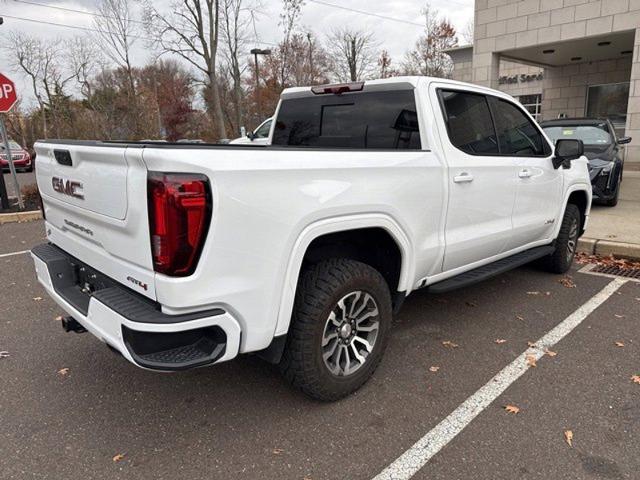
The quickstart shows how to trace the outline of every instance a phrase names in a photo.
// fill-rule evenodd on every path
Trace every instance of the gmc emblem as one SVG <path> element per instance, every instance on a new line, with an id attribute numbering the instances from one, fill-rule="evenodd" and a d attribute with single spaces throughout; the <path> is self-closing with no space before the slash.
<path id="1" fill-rule="evenodd" d="M 54 190 L 62 194 L 66 195 L 83 200 L 84 200 L 83 188 L 83 184 L 77 181 L 67 180 L 57 177 L 52 177 L 52 186 Z"/>

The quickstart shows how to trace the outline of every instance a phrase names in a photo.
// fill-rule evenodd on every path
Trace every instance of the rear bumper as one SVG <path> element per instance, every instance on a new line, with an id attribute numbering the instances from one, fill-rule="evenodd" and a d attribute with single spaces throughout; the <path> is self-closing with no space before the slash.
<path id="1" fill-rule="evenodd" d="M 241 331 L 238 322 L 227 312 L 221 309 L 213 309 L 196 313 L 173 316 L 162 313 L 159 305 L 121 286 L 112 280 L 93 270 L 54 245 L 45 244 L 33 248 L 32 254 L 38 279 L 53 299 L 70 315 L 91 333 L 121 353 L 127 360 L 143 368 L 167 371 L 181 370 L 219 363 L 236 357 L 239 351 Z"/>

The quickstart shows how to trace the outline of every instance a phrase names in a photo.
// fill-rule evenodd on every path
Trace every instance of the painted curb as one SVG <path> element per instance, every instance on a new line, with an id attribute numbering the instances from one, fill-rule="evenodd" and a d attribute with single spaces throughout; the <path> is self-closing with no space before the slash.
<path id="1" fill-rule="evenodd" d="M 16 213 L 12 213 L 0 214 L 0 225 L 11 223 L 17 223 L 28 222 L 42 219 L 42 213 L 39 209 L 34 211 L 20 212 Z"/>
<path id="2" fill-rule="evenodd" d="M 636 260 L 640 260 L 640 244 L 632 243 L 617 242 L 606 240 L 587 238 L 580 238 L 578 245 L 578 251 L 592 255 L 601 255 L 605 256 L 614 255 L 612 256 Z"/>

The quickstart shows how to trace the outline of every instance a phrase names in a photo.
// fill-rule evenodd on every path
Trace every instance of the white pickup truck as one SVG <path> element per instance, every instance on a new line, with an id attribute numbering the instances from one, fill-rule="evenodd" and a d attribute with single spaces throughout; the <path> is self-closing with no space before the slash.
<path id="1" fill-rule="evenodd" d="M 37 142 L 37 180 L 43 201 L 48 243 L 32 249 L 38 280 L 69 316 L 62 319 L 65 331 L 89 331 L 137 366 L 162 372 L 212 365 L 251 352 L 281 366 L 284 376 L 307 394 L 322 400 L 336 400 L 359 388 L 378 366 L 392 331 L 392 316 L 409 293 L 422 288 L 437 293 L 468 285 L 537 259 L 556 274 L 570 269 L 578 240 L 588 221 L 592 195 L 586 159 L 579 140 L 561 140 L 554 146 L 522 106 L 503 93 L 477 86 L 437 78 L 409 77 L 283 91 L 270 134 L 272 145 L 261 147 L 195 144 L 94 142 L 49 140 Z"/>

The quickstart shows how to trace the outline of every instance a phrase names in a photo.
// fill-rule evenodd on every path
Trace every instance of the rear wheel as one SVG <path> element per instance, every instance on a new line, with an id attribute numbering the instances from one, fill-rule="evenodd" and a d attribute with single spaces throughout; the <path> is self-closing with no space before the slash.
<path id="1" fill-rule="evenodd" d="M 330 259 L 308 267 L 303 273 L 297 290 L 291 326 L 280 367 L 285 377 L 295 386 L 311 397 L 325 401 L 333 401 L 348 395 L 363 385 L 377 368 L 386 347 L 392 315 L 391 299 L 387 284 L 379 272 L 366 264 L 348 259 Z"/>
<path id="2" fill-rule="evenodd" d="M 548 270 L 552 272 L 561 274 L 565 273 L 570 269 L 575 257 L 581 224 L 581 219 L 580 212 L 577 206 L 573 204 L 568 204 L 566 208 L 559 234 L 556 240 L 555 246 L 555 250 L 546 260 L 545 265 Z"/>

